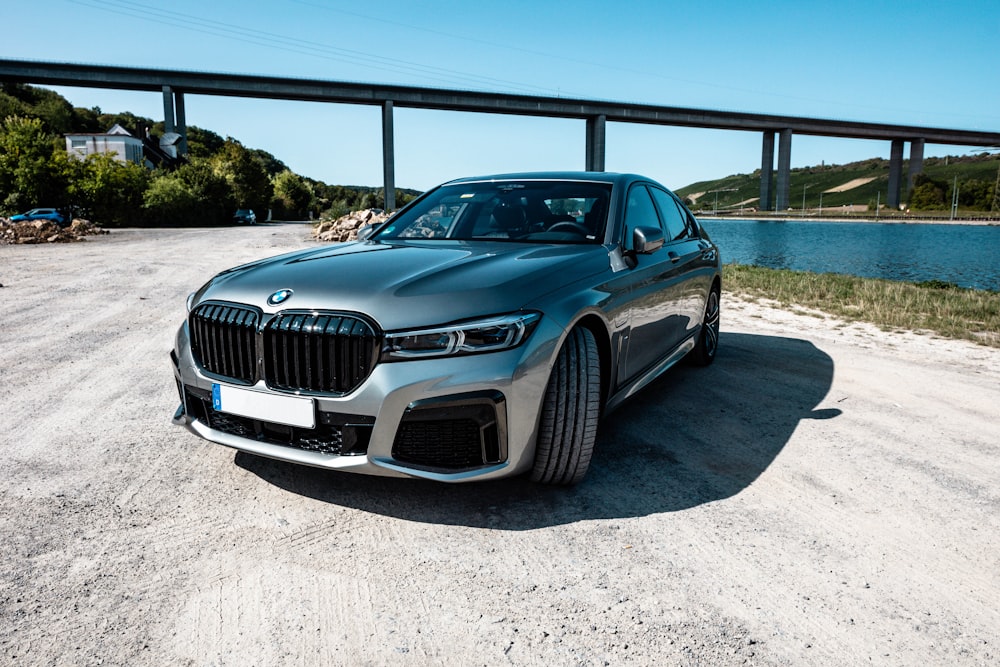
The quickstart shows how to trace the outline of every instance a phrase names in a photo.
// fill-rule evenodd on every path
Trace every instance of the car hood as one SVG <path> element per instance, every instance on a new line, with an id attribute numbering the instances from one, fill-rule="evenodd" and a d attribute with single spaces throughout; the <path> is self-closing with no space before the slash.
<path id="1" fill-rule="evenodd" d="M 521 243 L 442 241 L 427 241 L 357 242 L 301 251 L 248 264 L 219 274 L 196 294 L 196 302 L 215 300 L 252 304 L 271 314 L 282 310 L 314 309 L 348 311 L 367 314 L 386 331 L 442 324 L 475 317 L 515 311 L 549 293 L 581 279 L 609 270 L 608 249 L 598 245 L 530 245 Z M 282 289 L 292 290 L 293 296 L 277 306 L 267 305 L 268 297 Z"/>

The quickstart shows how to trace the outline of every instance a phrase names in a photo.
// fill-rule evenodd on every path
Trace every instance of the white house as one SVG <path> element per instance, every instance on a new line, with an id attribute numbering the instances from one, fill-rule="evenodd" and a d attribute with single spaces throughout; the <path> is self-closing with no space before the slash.
<path id="1" fill-rule="evenodd" d="M 143 143 L 140 138 L 132 136 L 129 132 L 116 123 L 108 132 L 95 134 L 75 133 L 65 135 L 67 152 L 72 156 L 84 159 L 91 154 L 103 153 L 112 155 L 116 160 L 123 162 L 127 161 L 145 165 L 143 150 Z"/>

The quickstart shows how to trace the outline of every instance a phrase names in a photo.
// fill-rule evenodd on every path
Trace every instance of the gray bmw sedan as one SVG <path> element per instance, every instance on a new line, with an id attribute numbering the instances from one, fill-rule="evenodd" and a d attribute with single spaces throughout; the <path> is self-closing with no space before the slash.
<path id="1" fill-rule="evenodd" d="M 589 467 L 600 418 L 684 357 L 704 366 L 714 361 L 719 339 L 721 268 L 719 251 L 678 197 L 655 181 L 633 174 L 563 172 L 513 174 L 460 179 L 431 190 L 380 225 L 363 230 L 358 241 L 312 248 L 247 264 L 218 274 L 189 297 L 187 319 L 181 324 L 171 356 L 181 402 L 173 421 L 207 440 L 261 456 L 343 471 L 459 482 L 523 474 L 543 483 L 567 485 L 581 481 Z"/>

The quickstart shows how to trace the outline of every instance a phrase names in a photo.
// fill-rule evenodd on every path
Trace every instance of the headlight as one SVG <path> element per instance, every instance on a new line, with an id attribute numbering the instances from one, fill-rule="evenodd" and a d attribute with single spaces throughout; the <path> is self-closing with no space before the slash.
<path id="1" fill-rule="evenodd" d="M 519 346 L 531 333 L 542 316 L 538 312 L 524 312 L 459 323 L 450 326 L 390 333 L 386 334 L 381 357 L 381 361 L 392 361 L 472 354 L 502 350 Z"/>

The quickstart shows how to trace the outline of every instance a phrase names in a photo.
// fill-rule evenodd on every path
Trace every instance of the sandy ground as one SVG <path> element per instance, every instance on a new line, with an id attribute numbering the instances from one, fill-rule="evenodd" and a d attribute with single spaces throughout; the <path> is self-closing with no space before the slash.
<path id="1" fill-rule="evenodd" d="M 198 439 L 168 421 L 178 403 L 167 356 L 189 292 L 222 267 L 312 243 L 304 225 L 262 225 L 248 229 L 124 231 L 72 245 L 0 246 L 0 557 L 0 665 L 739 665 L 996 665 L 1000 659 L 1000 350 L 850 325 L 725 297 L 722 347 L 714 367 L 678 367 L 604 422 L 591 472 L 583 484 L 570 490 L 543 488 L 522 480 L 460 486 L 346 475 L 254 458 Z"/>

